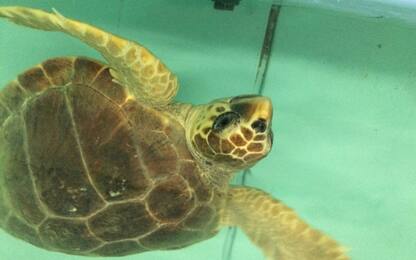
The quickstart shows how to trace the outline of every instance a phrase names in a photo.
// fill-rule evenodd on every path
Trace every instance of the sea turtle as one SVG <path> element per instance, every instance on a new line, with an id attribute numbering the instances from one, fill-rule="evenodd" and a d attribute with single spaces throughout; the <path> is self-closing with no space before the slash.
<path id="1" fill-rule="evenodd" d="M 229 181 L 234 173 L 253 165 L 268 154 L 272 145 L 272 103 L 267 97 L 248 95 L 220 99 L 204 105 L 181 104 L 173 101 L 178 89 L 177 79 L 160 60 L 142 46 L 86 24 L 66 18 L 56 12 L 52 13 L 21 7 L 0 7 L 0 16 L 18 24 L 48 31 L 61 31 L 81 40 L 100 52 L 108 64 L 84 57 L 60 57 L 47 60 L 21 74 L 0 92 L 0 192 L 0 226 L 9 233 L 42 248 L 72 254 L 92 256 L 120 256 L 153 250 L 178 249 L 212 237 L 224 226 L 239 226 L 264 253 L 268 259 L 301 260 L 348 259 L 342 248 L 332 239 L 311 228 L 290 209 L 263 191 L 251 187 L 230 186 Z"/>

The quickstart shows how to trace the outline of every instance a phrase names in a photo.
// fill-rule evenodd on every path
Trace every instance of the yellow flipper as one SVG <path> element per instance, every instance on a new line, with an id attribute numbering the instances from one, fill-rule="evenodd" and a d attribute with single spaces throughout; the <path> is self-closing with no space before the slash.
<path id="1" fill-rule="evenodd" d="M 267 259 L 272 260 L 345 260 L 350 259 L 344 254 L 344 249 L 333 240 L 320 232 L 311 228 L 302 220 L 297 216 L 295 212 L 279 201 L 274 199 L 265 192 L 253 188 L 245 187 L 232 187 L 229 191 L 226 210 L 223 219 L 224 225 L 236 226 L 242 229 L 252 242 L 262 250 Z"/>
<path id="2" fill-rule="evenodd" d="M 0 7 L 0 17 L 3 17 L 17 24 L 42 30 L 51 31 L 61 31 L 79 39 L 99 51 L 108 62 L 112 70 L 112 74 L 120 84 L 128 88 L 130 93 L 136 98 L 155 106 L 163 106 L 169 104 L 176 94 L 178 90 L 178 85 L 176 76 L 166 68 L 164 64 L 145 48 L 138 44 L 116 36 L 92 26 L 84 23 L 66 18 L 57 12 L 50 13 L 34 9 L 19 7 Z"/>

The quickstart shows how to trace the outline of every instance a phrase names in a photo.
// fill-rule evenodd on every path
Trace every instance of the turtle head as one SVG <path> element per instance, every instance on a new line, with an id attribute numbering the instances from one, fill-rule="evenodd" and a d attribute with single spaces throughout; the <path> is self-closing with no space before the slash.
<path id="1" fill-rule="evenodd" d="M 272 105 L 270 99 L 262 96 L 252 95 L 244 95 L 235 97 L 216 100 L 208 104 L 194 107 L 194 111 L 190 117 L 187 131 L 188 141 L 192 147 L 191 150 L 197 157 L 202 159 L 206 164 L 220 167 L 230 171 L 237 171 L 251 166 L 269 153 L 272 145 L 273 137 L 271 129 L 272 112 Z"/>

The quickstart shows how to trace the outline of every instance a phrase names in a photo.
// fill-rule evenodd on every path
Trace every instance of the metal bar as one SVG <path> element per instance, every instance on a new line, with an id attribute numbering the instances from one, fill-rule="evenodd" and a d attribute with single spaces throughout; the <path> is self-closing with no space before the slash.
<path id="1" fill-rule="evenodd" d="M 267 73 L 268 66 L 271 54 L 273 43 L 274 36 L 277 24 L 281 6 L 279 5 L 272 5 L 269 14 L 268 22 L 265 34 L 261 53 L 254 85 L 260 95 L 263 94 L 264 88 L 264 83 Z"/>
<path id="2" fill-rule="evenodd" d="M 254 83 L 254 89 L 257 89 L 257 94 L 262 95 L 264 90 L 264 84 L 267 72 L 272 49 L 274 36 L 276 28 L 281 7 L 280 5 L 273 4 L 270 9 L 269 14 L 268 20 L 261 52 L 257 69 L 257 71 Z M 237 229 L 235 227 L 231 227 L 227 232 L 225 241 L 223 249 L 222 260 L 232 260 L 232 252 L 237 233 Z M 241 185 L 245 185 L 246 181 L 251 172 L 250 168 L 243 171 L 243 172 L 237 180 L 236 182 Z"/>

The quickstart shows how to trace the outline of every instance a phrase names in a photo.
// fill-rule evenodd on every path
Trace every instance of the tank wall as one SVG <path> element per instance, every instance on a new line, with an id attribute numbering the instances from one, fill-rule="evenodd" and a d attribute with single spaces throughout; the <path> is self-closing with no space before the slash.
<path id="1" fill-rule="evenodd" d="M 382 17 L 411 24 L 416 24 L 416 18 L 414 14 L 416 10 L 416 1 L 412 0 L 350 0 L 346 1 L 332 0 L 316 0 L 312 1 L 308 0 L 259 0 L 272 4 L 277 4 L 287 6 L 306 6 L 315 8 L 326 9 L 351 14 L 378 19 Z"/>
<path id="2" fill-rule="evenodd" d="M 416 34 L 412 20 L 414 2 L 402 0 L 403 6 L 399 6 L 397 1 L 312 1 L 320 6 L 304 6 L 305 1 L 283 1 L 266 81 L 264 94 L 271 98 L 275 107 L 274 123 L 275 145 L 270 155 L 253 168 L 247 179 L 248 184 L 262 189 L 284 201 L 312 225 L 327 232 L 349 248 L 353 260 L 388 260 L 393 259 L 412 260 L 416 252 L 416 227 L 414 223 L 416 212 L 416 171 L 416 86 Z M 88 22 L 139 42 L 148 47 L 179 76 L 181 88 L 178 100 L 195 103 L 207 102 L 216 98 L 257 92 L 254 86 L 256 71 L 270 4 L 280 2 L 244 0 L 231 12 L 213 10 L 211 1 L 179 0 L 118 0 L 98 1 L 0 0 L 0 5 L 25 5 L 49 10 L 53 7 L 66 16 Z M 100 58 L 96 52 L 75 40 L 58 33 L 42 32 L 24 28 L 0 20 L 0 85 L 4 85 L 23 70 L 53 56 L 80 55 Z M 165 252 L 153 252 L 122 259 L 221 259 L 226 234 L 225 230 L 214 238 L 181 250 Z M 81 258 L 41 250 L 18 240 L 0 230 L 0 259 L 77 260 Z M 260 253 L 239 231 L 231 259 L 262 259 Z"/>

